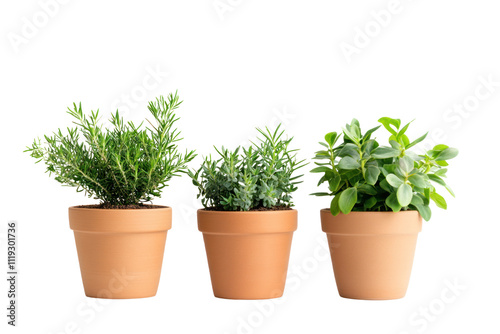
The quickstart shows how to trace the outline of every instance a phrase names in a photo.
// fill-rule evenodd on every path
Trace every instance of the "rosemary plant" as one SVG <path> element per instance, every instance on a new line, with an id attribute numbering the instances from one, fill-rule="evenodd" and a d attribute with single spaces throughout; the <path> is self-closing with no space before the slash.
<path id="1" fill-rule="evenodd" d="M 54 174 L 57 181 L 66 186 L 76 187 L 76 190 L 101 201 L 101 207 L 110 207 L 136 205 L 149 201 L 158 196 L 171 178 L 187 170 L 187 163 L 195 157 L 194 151 L 187 151 L 183 154 L 179 153 L 177 143 L 180 139 L 180 132 L 173 126 L 178 119 L 173 111 L 182 103 L 176 93 L 168 95 L 167 100 L 162 96 L 149 103 L 148 107 L 153 119 L 146 128 L 142 123 L 137 126 L 131 122 L 125 122 L 117 110 L 111 117 L 111 129 L 104 128 L 100 123 L 99 110 L 86 115 L 82 110 L 81 104 L 68 108 L 68 112 L 75 120 L 76 127 L 67 129 L 67 134 L 60 129 L 49 136 L 44 136 L 45 140 L 35 139 L 32 145 L 25 150 L 39 162 L 44 161 L 48 174 Z"/>
<path id="2" fill-rule="evenodd" d="M 297 190 L 298 179 L 303 175 L 291 176 L 295 171 L 305 165 L 304 160 L 296 161 L 296 149 L 287 148 L 293 138 L 283 139 L 284 131 L 280 131 L 280 125 L 274 131 L 257 129 L 262 136 L 258 141 L 248 148 L 237 147 L 233 152 L 225 148 L 215 149 L 220 157 L 214 161 L 211 156 L 206 157 L 198 171 L 189 171 L 193 184 L 199 188 L 198 198 L 202 196 L 202 203 L 205 208 L 223 211 L 239 211 L 277 209 L 289 208 L 293 206 L 291 194 Z"/>

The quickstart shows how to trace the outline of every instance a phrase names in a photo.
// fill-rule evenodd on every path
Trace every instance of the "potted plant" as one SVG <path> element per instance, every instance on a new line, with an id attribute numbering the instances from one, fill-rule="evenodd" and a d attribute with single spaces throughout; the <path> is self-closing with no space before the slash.
<path id="1" fill-rule="evenodd" d="M 331 132 L 325 136 L 324 149 L 315 153 L 315 159 L 321 160 L 311 172 L 323 174 L 318 184 L 327 183 L 329 191 L 312 194 L 319 196 L 333 196 L 330 208 L 321 210 L 322 229 L 327 234 L 337 286 L 341 297 L 360 299 L 394 299 L 404 297 L 409 281 L 418 233 L 421 231 L 421 222 L 422 216 L 427 222 L 431 217 L 430 202 L 433 201 L 438 207 L 446 209 L 447 205 L 445 199 L 437 193 L 434 183 L 444 187 L 454 196 L 453 192 L 443 179 L 446 175 L 447 160 L 454 158 L 458 154 L 458 150 L 441 144 L 421 155 L 408 150 L 425 139 L 426 134 L 411 142 L 405 134 L 411 122 L 402 127 L 399 119 L 384 117 L 378 120 L 390 133 L 389 142 L 390 146 L 380 146 L 376 140 L 371 138 L 373 134 L 381 125 L 362 133 L 359 122 L 355 119 L 343 129 L 342 133 Z M 344 137 L 340 144 L 336 145 L 340 137 Z"/>
<path id="2" fill-rule="evenodd" d="M 131 122 L 125 123 L 118 111 L 110 118 L 112 129 L 105 129 L 100 123 L 99 111 L 84 114 L 80 105 L 74 104 L 73 109 L 68 108 L 68 112 L 75 120 L 76 127 L 68 129 L 66 134 L 59 130 L 46 137 L 44 144 L 39 138 L 26 150 L 34 158 L 45 163 L 47 172 L 55 175 L 55 179 L 64 185 L 73 187 L 100 201 L 100 204 L 69 207 L 70 226 L 74 233 L 85 292 L 88 297 L 120 299 L 150 297 L 156 294 L 159 281 L 167 232 L 171 227 L 172 211 L 171 207 L 145 204 L 158 196 L 171 178 L 187 170 L 186 164 L 195 157 L 194 151 L 179 153 L 177 144 L 180 133 L 174 126 L 177 119 L 174 113 L 181 103 L 176 93 L 169 95 L 167 99 L 161 97 L 147 106 L 153 119 L 148 120 L 149 126 L 135 125 Z"/>
<path id="3" fill-rule="evenodd" d="M 257 129 L 262 136 L 259 141 L 248 148 L 236 148 L 233 152 L 224 148 L 216 149 L 219 157 L 215 160 L 207 156 L 198 170 L 188 171 L 198 189 L 204 209 L 198 210 L 198 227 L 203 234 L 214 295 L 221 298 L 236 299 L 268 299 L 282 296 L 284 288 L 293 233 L 297 227 L 297 212 L 293 207 L 291 194 L 297 190 L 298 179 L 303 175 L 292 176 L 295 171 L 303 166 L 303 161 L 296 160 L 296 150 L 288 149 L 292 139 L 285 139 L 279 125 L 275 131 Z"/>

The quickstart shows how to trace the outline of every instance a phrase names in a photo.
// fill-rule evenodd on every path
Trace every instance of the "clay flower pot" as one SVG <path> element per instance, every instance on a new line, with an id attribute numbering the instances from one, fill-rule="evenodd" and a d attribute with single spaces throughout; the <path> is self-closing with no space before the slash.
<path id="1" fill-rule="evenodd" d="M 284 290 L 293 233 L 297 227 L 297 211 L 293 210 L 230 212 L 199 209 L 198 214 L 198 227 L 203 234 L 214 295 L 219 298 L 236 299 L 265 299 L 281 297 Z"/>
<path id="2" fill-rule="evenodd" d="M 385 212 L 352 212 L 346 215 L 341 213 L 337 216 L 333 216 L 328 209 L 322 209 L 321 214 L 322 229 L 327 234 L 335 277 L 340 296 L 347 298 L 374 300 L 396 299 L 404 297 L 407 289 L 410 277 L 418 234 L 421 230 L 423 220 L 417 211 Z"/>
<path id="3" fill-rule="evenodd" d="M 70 226 L 74 233 L 85 293 L 89 297 L 116 299 L 139 298 L 154 296 L 157 291 L 160 275 L 167 232 L 171 227 L 171 221 L 172 211 L 170 207 L 158 207 L 147 209 L 99 209 L 75 207 L 69 207 L 69 214 Z"/>

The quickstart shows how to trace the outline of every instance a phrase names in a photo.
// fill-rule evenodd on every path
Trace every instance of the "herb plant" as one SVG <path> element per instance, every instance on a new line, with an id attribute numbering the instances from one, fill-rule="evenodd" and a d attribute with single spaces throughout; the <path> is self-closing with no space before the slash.
<path id="1" fill-rule="evenodd" d="M 281 209 L 293 206 L 291 194 L 297 190 L 298 179 L 304 175 L 292 176 L 295 171 L 305 165 L 303 160 L 297 162 L 295 149 L 289 149 L 289 145 L 292 139 L 283 139 L 284 131 L 280 131 L 280 125 L 274 131 L 257 129 L 262 136 L 258 141 L 248 148 L 237 147 L 233 152 L 225 148 L 215 149 L 220 157 L 214 161 L 211 156 L 206 157 L 198 170 L 188 172 L 199 191 L 198 198 L 202 196 L 202 205 L 206 208 L 222 211 L 243 211 L 264 209 Z"/>
<path id="2" fill-rule="evenodd" d="M 333 215 L 337 215 L 341 212 L 347 214 L 353 211 L 384 211 L 417 210 L 427 222 L 431 217 L 430 201 L 434 202 L 440 208 L 447 209 L 447 204 L 444 198 L 436 192 L 435 184 L 442 186 L 454 197 L 453 192 L 443 179 L 446 175 L 448 160 L 458 156 L 458 150 L 442 144 L 436 146 L 424 154 L 417 154 L 408 150 L 426 138 L 427 133 L 411 142 L 405 133 L 411 122 L 401 128 L 401 120 L 384 117 L 378 120 L 383 124 L 373 128 L 362 134 L 359 122 L 354 118 L 350 124 L 346 125 L 341 134 L 334 132 L 328 133 L 325 137 L 325 142 L 319 142 L 324 146 L 323 150 L 316 152 L 314 159 L 320 160 L 311 172 L 323 174 L 317 186 L 327 182 L 329 192 L 321 192 L 312 194 L 318 196 L 333 196 L 331 203 L 330 210 Z M 376 140 L 371 138 L 374 132 L 382 125 L 390 132 L 389 142 L 390 146 L 380 146 Z M 342 143 L 336 146 L 337 141 L 343 137 Z"/>
<path id="3" fill-rule="evenodd" d="M 100 123 L 99 110 L 93 111 L 88 115 L 83 113 L 81 105 L 73 104 L 73 109 L 68 108 L 68 112 L 75 120 L 76 127 L 67 129 L 66 135 L 59 129 L 50 136 L 46 135 L 44 144 L 40 139 L 35 139 L 31 147 L 26 150 L 34 158 L 45 163 L 47 172 L 55 175 L 55 179 L 64 185 L 76 187 L 77 192 L 84 191 L 88 196 L 100 200 L 103 207 L 137 205 L 150 200 L 155 196 L 160 196 L 161 191 L 172 177 L 187 170 L 186 164 L 195 157 L 194 151 L 179 153 L 177 143 L 180 139 L 180 132 L 173 126 L 178 119 L 173 111 L 182 103 L 176 93 L 168 95 L 166 100 L 163 96 L 150 103 L 148 107 L 154 120 L 147 127 L 143 127 L 143 123 L 137 126 L 131 122 L 125 123 L 117 110 L 111 117 L 112 129 L 105 129 Z"/>

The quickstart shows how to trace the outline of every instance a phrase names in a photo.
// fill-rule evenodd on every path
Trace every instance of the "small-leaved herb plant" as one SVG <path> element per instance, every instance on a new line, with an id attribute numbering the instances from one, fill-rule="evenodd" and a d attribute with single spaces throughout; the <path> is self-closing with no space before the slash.
<path id="1" fill-rule="evenodd" d="M 81 103 L 68 109 L 68 114 L 73 117 L 76 127 L 68 128 L 66 134 L 60 129 L 51 135 L 44 136 L 45 141 L 36 138 L 31 146 L 26 150 L 34 158 L 45 163 L 47 172 L 55 175 L 55 179 L 63 185 L 75 187 L 78 192 L 84 191 L 88 196 L 100 200 L 101 207 L 108 208 L 139 205 L 152 200 L 154 196 L 160 196 L 161 191 L 172 177 L 187 171 L 187 163 L 195 157 L 194 151 L 180 153 L 177 144 L 180 139 L 180 132 L 173 126 L 178 119 L 173 111 L 182 103 L 176 93 L 168 95 L 167 100 L 163 96 L 148 104 L 148 108 L 153 119 L 147 121 L 149 126 L 137 125 L 123 120 L 118 111 L 110 117 L 111 129 L 104 128 L 100 123 L 99 110 L 86 115 L 82 110 Z"/>
<path id="2" fill-rule="evenodd" d="M 211 156 L 206 157 L 198 170 L 188 172 L 199 191 L 198 198 L 202 198 L 202 204 L 205 208 L 220 211 L 239 211 L 285 209 L 293 206 L 291 194 L 297 190 L 297 184 L 303 181 L 297 180 L 304 175 L 292 176 L 295 171 L 305 165 L 304 160 L 298 161 L 296 157 L 296 149 L 288 149 L 292 138 L 287 139 L 283 138 L 284 131 L 278 126 L 275 131 L 256 129 L 262 136 L 248 148 L 239 147 L 232 151 L 225 148 L 215 148 L 219 157 L 213 160 Z"/>
<path id="3" fill-rule="evenodd" d="M 355 119 L 343 129 L 342 133 L 330 132 L 325 137 L 325 142 L 319 142 L 325 148 L 317 152 L 314 158 L 318 160 L 317 165 L 311 172 L 316 173 L 324 173 L 317 186 L 327 182 L 329 192 L 321 192 L 312 194 L 318 196 L 333 196 L 330 207 L 331 214 L 337 215 L 341 212 L 346 215 L 352 211 L 384 211 L 417 210 L 426 221 L 431 218 L 430 201 L 434 202 L 440 208 L 447 209 L 447 204 L 445 200 L 437 191 L 435 184 L 442 186 L 454 197 L 453 192 L 444 180 L 447 170 L 448 160 L 458 156 L 458 150 L 443 144 L 437 145 L 432 149 L 423 154 L 417 154 L 408 150 L 426 138 L 427 133 L 412 142 L 405 134 L 411 122 L 401 127 L 401 120 L 387 117 L 379 118 L 380 125 L 362 133 L 359 122 Z M 380 146 L 378 142 L 372 138 L 373 133 L 382 125 L 390 132 L 389 142 L 390 146 Z M 340 145 L 335 144 L 341 139 Z"/>

